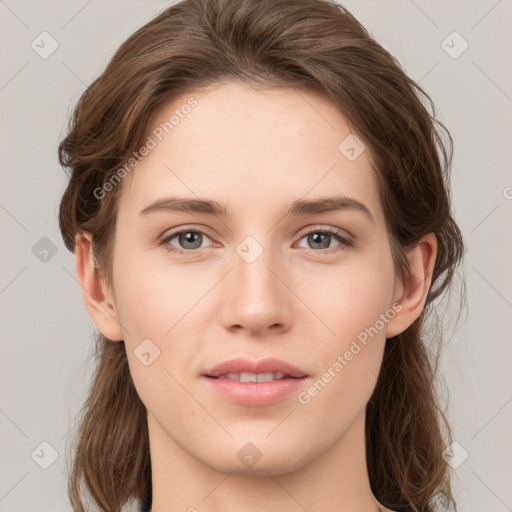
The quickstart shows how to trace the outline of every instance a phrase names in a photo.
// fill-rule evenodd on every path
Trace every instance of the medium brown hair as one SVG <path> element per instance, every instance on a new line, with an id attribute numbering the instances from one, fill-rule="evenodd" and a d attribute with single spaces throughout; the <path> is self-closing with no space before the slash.
<path id="1" fill-rule="evenodd" d="M 435 118 L 434 104 L 426 92 L 407 76 L 397 60 L 378 44 L 346 8 L 330 0 L 185 0 L 166 9 L 122 43 L 102 74 L 83 93 L 74 111 L 68 133 L 59 146 L 59 163 L 70 170 L 70 180 L 60 203 L 59 224 L 67 248 L 74 253 L 76 236 L 80 231 L 91 232 L 100 275 L 112 286 L 112 257 L 118 201 L 122 183 L 99 200 L 96 193 L 145 141 L 155 112 L 178 95 L 231 80 L 240 80 L 254 87 L 293 88 L 298 91 L 317 91 L 333 102 L 368 149 L 379 184 L 395 268 L 402 280 L 411 274 L 405 256 L 424 234 L 435 233 L 439 247 L 423 315 L 401 334 L 387 341 L 381 372 L 366 412 L 366 447 L 370 484 L 375 495 L 385 506 L 418 512 L 434 510 L 436 501 L 454 504 L 447 465 L 441 456 L 451 434 L 436 391 L 437 357 L 432 348 L 441 335 L 423 332 L 425 321 L 435 302 L 450 287 L 464 251 L 463 237 L 452 216 L 449 182 L 453 143 L 447 128 Z M 97 332 L 96 351 L 97 368 L 78 426 L 68 490 L 74 511 L 83 511 L 85 497 L 89 494 L 102 511 L 117 512 L 130 500 L 151 500 L 151 471 L 146 411 L 133 385 L 123 342 L 113 343 Z"/>

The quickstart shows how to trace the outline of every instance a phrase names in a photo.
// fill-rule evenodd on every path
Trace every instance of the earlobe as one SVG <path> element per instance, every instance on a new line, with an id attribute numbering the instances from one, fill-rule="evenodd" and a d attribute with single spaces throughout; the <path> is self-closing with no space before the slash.
<path id="1" fill-rule="evenodd" d="M 123 340 L 123 334 L 113 299 L 106 285 L 100 277 L 98 267 L 92 249 L 92 237 L 89 233 L 81 232 L 75 238 L 75 246 L 76 268 L 78 280 L 80 284 L 85 305 L 88 312 L 100 332 L 107 338 L 112 341 L 119 341 Z"/>
<path id="2" fill-rule="evenodd" d="M 393 319 L 387 324 L 386 337 L 391 338 L 405 331 L 421 314 L 424 308 L 429 289 L 432 281 L 432 275 L 435 263 L 437 251 L 437 240 L 434 233 L 428 233 L 421 238 L 416 246 L 407 253 L 407 257 L 411 268 L 412 276 L 404 283 L 398 283 L 397 288 L 401 297 L 397 298 L 401 305 L 401 309 Z"/>

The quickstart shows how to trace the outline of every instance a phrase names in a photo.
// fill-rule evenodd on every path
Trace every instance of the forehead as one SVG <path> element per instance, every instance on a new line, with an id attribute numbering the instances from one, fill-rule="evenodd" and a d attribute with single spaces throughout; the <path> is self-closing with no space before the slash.
<path id="1" fill-rule="evenodd" d="M 349 196 L 367 204 L 376 218 L 382 215 L 378 194 L 376 177 L 371 165 L 369 152 L 359 145 L 362 141 L 353 133 L 347 121 L 334 104 L 320 94 L 290 88 L 259 90 L 238 82 L 229 82 L 178 96 L 159 110 L 153 117 L 147 141 L 151 148 L 134 168 L 122 190 L 120 210 L 136 215 L 151 201 L 170 195 L 179 195 L 212 198 L 232 206 L 233 214 L 243 211 L 262 215 L 262 205 L 271 209 L 274 202 L 277 209 L 301 197 L 311 198 L 336 194 Z"/>

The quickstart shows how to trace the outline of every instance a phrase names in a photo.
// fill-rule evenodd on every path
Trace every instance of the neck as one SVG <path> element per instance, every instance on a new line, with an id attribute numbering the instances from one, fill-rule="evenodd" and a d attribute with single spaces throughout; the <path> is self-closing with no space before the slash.
<path id="1" fill-rule="evenodd" d="M 277 467 L 244 473 L 220 470 L 204 463 L 186 451 L 167 434 L 153 417 L 148 414 L 148 420 L 152 473 L 152 512 L 222 512 L 276 512 L 306 510 L 310 512 L 375 512 L 388 510 L 377 502 L 371 491 L 366 464 L 365 439 L 364 435 L 365 415 L 364 409 L 343 436 L 318 457 L 292 471 L 282 472 Z"/>

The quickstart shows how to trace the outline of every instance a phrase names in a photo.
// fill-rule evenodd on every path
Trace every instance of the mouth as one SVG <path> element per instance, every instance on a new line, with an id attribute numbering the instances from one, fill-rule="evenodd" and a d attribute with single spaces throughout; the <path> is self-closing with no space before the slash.
<path id="1" fill-rule="evenodd" d="M 308 376 L 305 372 L 286 362 L 272 358 L 256 361 L 245 359 L 237 359 L 224 362 L 208 370 L 202 375 L 209 387 L 222 397 L 230 402 L 242 405 L 261 406 L 273 404 L 283 399 L 301 387 Z"/>
<path id="2" fill-rule="evenodd" d="M 266 382 L 270 380 L 279 380 L 283 378 L 302 378 L 307 376 L 306 373 L 290 363 L 274 358 L 268 358 L 257 361 L 241 358 L 225 361 L 204 372 L 204 376 L 215 378 L 226 378 L 243 382 Z"/>
<path id="3" fill-rule="evenodd" d="M 276 380 L 281 380 L 285 378 L 295 378 L 288 375 L 282 372 L 277 372 L 257 373 L 243 372 L 241 373 L 231 373 L 220 375 L 217 377 L 212 377 L 210 378 L 224 379 L 228 379 L 246 383 L 255 383 L 268 382 Z"/>

